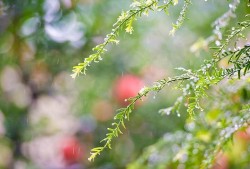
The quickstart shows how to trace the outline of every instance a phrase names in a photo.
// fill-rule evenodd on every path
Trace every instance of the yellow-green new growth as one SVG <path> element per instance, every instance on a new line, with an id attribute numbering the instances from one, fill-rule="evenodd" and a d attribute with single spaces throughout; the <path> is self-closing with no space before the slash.
<path id="1" fill-rule="evenodd" d="M 92 54 L 88 57 L 84 59 L 84 62 L 77 64 L 79 65 L 74 66 L 72 72 L 73 70 L 72 78 L 76 78 L 81 73 L 85 74 L 88 66 L 93 62 L 98 62 L 102 59 L 102 55 L 107 51 L 106 46 L 109 44 L 116 44 L 116 45 L 120 42 L 117 39 L 119 31 L 123 29 L 123 27 L 126 33 L 132 34 L 133 30 L 133 22 L 139 17 L 143 15 L 148 15 L 149 11 L 164 11 L 168 14 L 168 9 L 170 5 L 174 5 L 178 4 L 178 0 L 171 0 L 165 1 L 161 3 L 157 0 L 143 0 L 139 1 L 135 1 L 130 5 L 131 9 L 125 12 L 122 12 L 120 16 L 118 18 L 115 24 L 113 25 L 114 27 L 111 32 L 107 35 L 102 44 L 100 44 L 93 48 L 94 53 Z M 173 28 L 173 30 L 169 33 L 173 34 L 182 25 L 185 18 L 185 14 L 188 6 L 191 2 L 190 0 L 185 0 L 185 2 L 183 8 L 177 21 Z"/>
<path id="2" fill-rule="evenodd" d="M 123 11 L 119 17 L 118 16 L 117 22 L 113 25 L 115 29 L 112 29 L 112 32 L 107 35 L 102 44 L 100 44 L 93 48 L 93 51 L 96 51 L 88 57 L 84 59 L 84 62 L 77 64 L 79 65 L 74 66 L 72 72 L 73 70 L 72 78 L 76 78 L 81 73 L 85 74 L 88 66 L 93 62 L 98 62 L 102 59 L 102 55 L 107 51 L 105 47 L 109 44 L 118 44 L 119 42 L 117 39 L 119 31 L 124 27 L 125 27 L 125 31 L 131 34 L 132 34 L 133 30 L 132 24 L 135 19 L 143 14 L 147 13 L 148 10 L 152 10 L 154 6 L 156 6 L 158 1 L 156 0 L 146 0 L 148 1 L 141 2 L 137 1 L 132 4 L 132 9 L 128 11 L 124 12 Z"/>

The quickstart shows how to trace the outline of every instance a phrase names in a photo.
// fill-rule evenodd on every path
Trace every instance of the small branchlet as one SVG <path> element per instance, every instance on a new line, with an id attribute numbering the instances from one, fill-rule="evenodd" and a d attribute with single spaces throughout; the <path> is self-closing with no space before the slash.
<path id="1" fill-rule="evenodd" d="M 122 12 L 120 16 L 118 17 L 117 21 L 113 26 L 115 27 L 111 30 L 113 31 L 107 35 L 102 44 L 100 44 L 93 48 L 94 53 L 92 54 L 88 57 L 84 59 L 84 62 L 80 63 L 76 66 L 73 67 L 73 71 L 72 78 L 77 78 L 75 77 L 82 73 L 86 74 L 87 67 L 93 62 L 98 62 L 102 59 L 102 55 L 107 51 L 106 46 L 109 44 L 118 44 L 119 40 L 117 39 L 119 31 L 124 27 L 125 27 L 125 31 L 131 34 L 132 34 L 133 30 L 132 24 L 135 19 L 148 12 L 148 10 L 153 10 L 153 7 L 157 5 L 157 0 L 150 0 L 146 1 L 140 2 L 137 1 L 131 4 L 132 9 L 129 10 L 125 12 Z"/>
<path id="2" fill-rule="evenodd" d="M 104 42 L 91 49 L 95 52 L 83 60 L 85 61 L 73 67 L 73 69 L 72 78 L 76 78 L 80 73 L 86 74 L 87 67 L 91 65 L 92 62 L 98 62 L 102 60 L 102 58 L 103 54 L 107 51 L 106 47 L 110 44 L 115 44 L 117 45 L 119 43 L 118 36 L 119 33 L 123 28 L 127 33 L 132 34 L 133 30 L 133 23 L 135 20 L 143 15 L 148 15 L 149 11 L 164 11 L 168 14 L 168 8 L 172 5 L 176 5 L 178 2 L 178 0 L 170 0 L 166 2 L 162 3 L 161 3 L 157 0 L 145 0 L 141 1 L 135 1 L 130 5 L 131 9 L 125 12 L 122 12 L 120 16 L 118 17 L 117 22 L 113 25 L 114 27 L 111 32 L 112 33 L 107 34 L 105 40 L 104 38 Z M 173 34 L 176 30 L 180 28 L 184 21 L 186 16 L 186 12 L 189 4 L 191 4 L 191 0 L 185 0 L 184 6 L 176 23 L 174 26 L 171 34 Z"/>
<path id="3" fill-rule="evenodd" d="M 243 33 L 246 29 L 250 27 L 250 22 L 249 20 L 245 20 L 247 21 L 239 22 L 237 27 L 232 27 L 229 33 L 226 37 L 225 40 L 222 41 L 218 46 L 219 47 L 214 47 L 212 48 L 217 50 L 216 51 L 214 54 L 215 58 L 216 57 L 224 51 L 225 51 L 225 49 L 231 42 L 232 44 L 232 42 L 234 38 L 238 39 L 241 38 L 245 38 L 245 35 L 244 37 Z"/>
<path id="4" fill-rule="evenodd" d="M 191 116 L 191 118 L 194 114 L 194 110 L 197 109 L 203 111 L 203 110 L 200 105 L 200 99 L 207 96 L 206 93 L 209 87 L 215 85 L 225 78 L 228 77 L 232 77 L 237 72 L 239 79 L 243 70 L 243 75 L 245 75 L 250 68 L 249 52 L 250 48 L 248 45 L 244 47 L 235 51 L 230 51 L 222 53 L 222 55 L 217 57 L 216 59 L 212 59 L 211 61 L 206 63 L 202 68 L 198 70 L 194 73 L 197 78 L 193 80 L 193 82 L 189 84 L 192 85 L 191 91 L 190 91 L 193 95 L 190 97 L 188 97 L 189 101 L 187 111 Z M 232 68 L 221 69 L 223 68 L 217 68 L 217 62 L 224 58 L 229 56 L 229 62 L 233 64 Z"/>
<path id="5" fill-rule="evenodd" d="M 171 31 L 170 30 L 170 35 L 174 35 L 177 30 L 183 25 L 185 18 L 186 20 L 186 15 L 188 8 L 191 3 L 191 0 L 185 0 L 184 3 L 183 7 L 177 20 L 175 24 L 173 24 L 173 27 Z"/>
<path id="6" fill-rule="evenodd" d="M 136 101 L 142 99 L 142 97 L 147 96 L 148 93 L 151 92 L 158 92 L 167 84 L 173 83 L 173 82 L 186 80 L 190 78 L 188 74 L 182 74 L 184 75 L 173 77 L 175 78 L 163 79 L 162 80 L 155 82 L 155 84 L 151 87 L 145 87 L 141 89 L 137 96 L 133 97 L 127 100 L 131 103 L 127 106 L 127 107 L 119 109 L 117 114 L 116 114 L 114 118 L 114 122 L 112 124 L 113 128 L 108 128 L 108 132 L 106 135 L 106 137 L 100 142 L 105 142 L 104 146 L 100 147 L 93 148 L 91 151 L 91 156 L 87 159 L 90 161 L 94 160 L 97 155 L 101 155 L 99 154 L 106 148 L 110 148 L 111 150 L 111 141 L 120 134 L 122 134 L 121 127 L 126 128 L 125 125 L 125 120 L 129 120 L 130 115 L 132 112 L 132 111 L 134 108 Z"/>
<path id="7" fill-rule="evenodd" d="M 223 38 L 223 32 L 228 26 L 231 20 L 236 17 L 236 15 L 235 13 L 240 3 L 240 0 L 232 0 L 232 1 L 229 5 L 229 9 L 222 15 L 218 18 L 212 23 L 213 31 L 212 35 L 208 37 L 205 39 L 200 39 L 193 44 L 190 49 L 192 53 L 193 52 L 196 52 L 200 50 L 202 48 L 207 48 L 209 44 L 210 44 L 215 41 L 216 43 L 216 45 L 221 45 L 221 42 L 220 42 Z"/>
<path id="8" fill-rule="evenodd" d="M 250 112 L 249 114 L 250 109 L 250 105 L 248 104 L 246 105 L 244 105 L 242 110 L 235 116 L 227 119 L 225 126 L 221 131 L 220 129 L 220 133 L 218 137 L 210 147 L 210 148 L 206 150 L 205 154 L 209 154 L 208 156 L 204 156 L 204 159 L 201 164 L 200 168 L 203 169 L 211 168 L 214 163 L 216 155 L 221 151 L 226 144 L 226 143 L 232 139 L 234 133 L 242 128 L 247 126 L 250 125 Z"/>

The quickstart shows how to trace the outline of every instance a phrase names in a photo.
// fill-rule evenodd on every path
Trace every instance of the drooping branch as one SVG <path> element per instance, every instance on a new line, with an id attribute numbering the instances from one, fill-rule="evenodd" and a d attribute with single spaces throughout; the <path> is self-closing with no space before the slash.
<path id="1" fill-rule="evenodd" d="M 107 34 L 105 40 L 104 38 L 104 42 L 91 49 L 95 52 L 83 60 L 85 61 L 84 62 L 77 64 L 79 65 L 74 66 L 72 72 L 73 70 L 72 78 L 76 78 L 80 73 L 86 74 L 87 67 L 91 65 L 92 62 L 98 62 L 102 60 L 102 58 L 103 54 L 107 51 L 106 47 L 110 44 L 116 44 L 116 46 L 119 42 L 118 37 L 119 32 L 124 28 L 125 32 L 132 34 L 133 30 L 133 23 L 135 20 L 143 15 L 148 15 L 149 11 L 163 11 L 168 12 L 168 7 L 169 9 L 170 5 L 174 5 L 178 4 L 178 0 L 171 0 L 165 1 L 161 3 L 157 0 L 145 0 L 143 1 L 134 1 L 131 5 L 131 9 L 125 12 L 122 12 L 120 16 L 118 17 L 117 22 L 113 25 L 114 27 L 111 32 L 112 33 Z M 177 20 L 176 24 L 174 24 L 171 33 L 172 34 L 178 29 L 181 27 L 186 17 L 186 14 L 189 4 L 191 4 L 191 0 L 185 0 L 184 5 Z"/>
<path id="2" fill-rule="evenodd" d="M 175 78 L 163 79 L 162 80 L 155 82 L 155 84 L 151 87 L 145 87 L 141 89 L 137 96 L 134 97 L 127 100 L 131 103 L 125 108 L 122 108 L 117 111 L 119 112 L 115 115 L 114 120 L 116 121 L 112 123 L 113 128 L 108 128 L 108 132 L 109 131 L 106 135 L 106 139 L 105 137 L 101 142 L 105 142 L 104 146 L 100 147 L 93 148 L 91 151 L 91 156 L 87 159 L 90 161 L 94 160 L 97 155 L 101 155 L 99 154 L 106 148 L 110 148 L 111 150 L 111 141 L 120 134 L 122 134 L 121 127 L 125 128 L 125 120 L 129 120 L 130 115 L 132 112 L 132 111 L 134 108 L 136 101 L 140 100 L 143 97 L 148 95 L 148 93 L 153 92 L 158 92 L 168 84 L 178 81 L 183 81 L 191 78 L 192 77 L 188 74 L 182 74 L 184 75 L 173 77 Z"/>
<path id="3" fill-rule="evenodd" d="M 125 128 L 125 120 L 129 120 L 130 115 L 134 109 L 135 103 L 143 97 L 148 95 L 148 93 L 153 92 L 159 92 L 168 84 L 179 81 L 184 81 L 189 80 L 190 86 L 193 86 L 193 91 L 194 96 L 188 97 L 190 100 L 187 111 L 192 118 L 194 114 L 194 109 L 201 109 L 199 103 L 201 98 L 206 95 L 205 93 L 206 89 L 212 85 L 216 84 L 226 77 L 231 76 L 235 73 L 239 71 L 239 67 L 232 68 L 228 69 L 217 69 L 216 64 L 219 60 L 225 57 L 231 57 L 236 55 L 239 57 L 241 57 L 248 54 L 250 47 L 246 46 L 245 47 L 236 51 L 232 52 L 228 52 L 218 59 L 213 59 L 212 61 L 208 62 L 199 69 L 193 72 L 188 70 L 186 70 L 184 74 L 172 78 L 164 79 L 158 81 L 151 87 L 145 87 L 141 89 L 137 96 L 127 99 L 131 103 L 127 107 L 119 109 L 117 114 L 115 115 L 114 120 L 112 124 L 113 128 L 108 128 L 108 132 L 105 138 L 100 142 L 105 142 L 104 146 L 93 148 L 91 151 L 91 155 L 88 159 L 90 161 L 94 160 L 96 156 L 100 154 L 104 149 L 109 148 L 111 149 L 111 143 L 114 138 L 119 136 L 119 134 L 122 134 L 121 127 Z M 242 66 L 240 70 L 245 69 Z M 211 69 L 214 69 L 211 75 Z"/>

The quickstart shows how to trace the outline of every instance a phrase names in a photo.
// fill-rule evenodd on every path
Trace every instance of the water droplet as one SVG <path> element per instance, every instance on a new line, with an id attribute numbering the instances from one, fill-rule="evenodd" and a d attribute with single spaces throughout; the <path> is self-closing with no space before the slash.
<path id="1" fill-rule="evenodd" d="M 220 46 L 221 45 L 220 41 L 216 40 L 218 41 L 215 41 L 216 46 Z"/>
<path id="2" fill-rule="evenodd" d="M 172 111 L 172 107 L 168 107 L 170 108 L 167 108 L 159 110 L 159 113 L 166 114 L 166 115 L 170 115 L 171 111 Z"/>

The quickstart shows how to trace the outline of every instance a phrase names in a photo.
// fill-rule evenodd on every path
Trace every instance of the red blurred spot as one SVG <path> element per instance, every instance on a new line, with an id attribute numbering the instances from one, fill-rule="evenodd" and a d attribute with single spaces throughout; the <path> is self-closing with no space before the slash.
<path id="1" fill-rule="evenodd" d="M 216 160 L 214 165 L 212 169 L 229 169 L 229 162 L 228 157 L 224 154 L 220 153 L 216 156 Z"/>
<path id="2" fill-rule="evenodd" d="M 62 149 L 63 157 L 64 161 L 68 164 L 76 163 L 77 162 L 81 159 L 83 154 L 83 150 L 78 140 L 74 138 L 69 138 L 65 140 L 64 140 L 62 144 Z"/>
<path id="3" fill-rule="evenodd" d="M 235 137 L 238 139 L 246 141 L 250 141 L 250 134 L 246 131 L 248 130 L 244 131 L 238 131 L 235 133 Z"/>
<path id="4" fill-rule="evenodd" d="M 129 104 L 128 100 L 126 103 L 125 99 L 127 99 L 131 97 L 135 97 L 138 93 L 140 90 L 140 89 L 144 87 L 144 82 L 138 77 L 134 75 L 127 74 L 117 79 L 114 86 L 114 96 L 118 103 L 123 106 L 127 106 Z"/>

